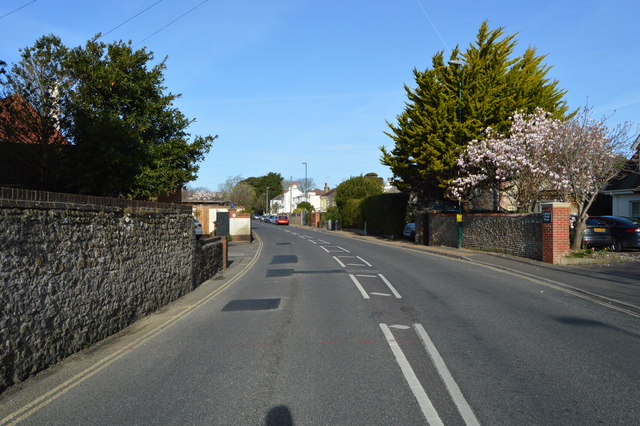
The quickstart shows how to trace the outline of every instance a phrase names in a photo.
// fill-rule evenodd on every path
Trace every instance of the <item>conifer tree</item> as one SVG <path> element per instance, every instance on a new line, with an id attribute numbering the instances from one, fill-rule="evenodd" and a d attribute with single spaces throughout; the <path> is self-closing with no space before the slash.
<path id="1" fill-rule="evenodd" d="M 432 67 L 424 71 L 414 70 L 416 88 L 405 87 L 408 99 L 404 110 L 397 118 L 397 123 L 388 123 L 390 131 L 385 133 L 396 143 L 391 150 L 381 146 L 381 163 L 390 167 L 396 179 L 398 189 L 414 193 L 422 204 L 436 205 L 443 200 L 447 184 L 456 177 L 456 159 L 470 141 L 485 139 L 484 130 L 489 127 L 500 133 L 508 132 L 510 125 L 509 118 L 516 111 L 532 112 L 538 107 L 550 112 L 554 118 L 566 118 L 567 106 L 563 98 L 566 91 L 558 88 L 558 82 L 547 77 L 550 67 L 542 63 L 546 56 L 537 54 L 535 48 L 529 47 L 521 56 L 513 57 L 517 41 L 514 35 L 506 35 L 502 27 L 492 30 L 486 21 L 481 25 L 475 41 L 463 52 L 456 45 L 445 64 L 444 51 L 437 52 L 432 59 Z"/>

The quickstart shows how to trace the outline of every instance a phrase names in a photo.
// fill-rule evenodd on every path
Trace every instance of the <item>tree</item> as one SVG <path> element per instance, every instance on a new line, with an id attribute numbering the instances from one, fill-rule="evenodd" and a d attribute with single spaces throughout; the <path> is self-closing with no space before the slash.
<path id="1" fill-rule="evenodd" d="M 242 181 L 254 187 L 255 197 L 253 204 L 253 209 L 257 211 L 261 210 L 264 212 L 268 211 L 268 206 L 265 205 L 267 188 L 269 188 L 269 199 L 272 199 L 284 192 L 283 187 L 283 177 L 278 173 L 270 172 L 266 175 L 258 177 L 250 177 Z"/>
<path id="2" fill-rule="evenodd" d="M 231 202 L 237 206 L 242 206 L 248 210 L 251 206 L 255 199 L 255 191 L 253 187 L 243 182 L 239 182 L 235 187 L 229 198 Z"/>
<path id="3" fill-rule="evenodd" d="M 22 50 L 22 59 L 2 81 L 3 92 L 23 99 L 35 112 L 36 118 L 27 123 L 27 133 L 37 134 L 39 143 L 50 143 L 52 135 L 60 135 L 69 148 L 64 150 L 64 166 L 68 174 L 64 178 L 64 186 L 56 189 L 72 192 L 111 196 L 124 196 L 141 199 L 154 199 L 161 195 L 172 192 L 196 178 L 199 163 L 208 151 L 215 137 L 195 137 L 190 143 L 186 129 L 194 121 L 185 117 L 172 103 L 179 95 L 165 93 L 163 72 L 166 68 L 165 61 L 153 66 L 154 55 L 144 49 L 134 50 L 130 43 L 116 42 L 109 44 L 98 42 L 98 36 L 88 41 L 84 47 L 66 48 L 57 36 L 42 36 L 32 47 Z"/>
<path id="4" fill-rule="evenodd" d="M 484 130 L 489 127 L 504 135 L 510 128 L 509 118 L 516 111 L 533 112 L 536 107 L 541 107 L 558 119 L 567 115 L 567 106 L 563 99 L 565 91 L 557 88 L 557 81 L 550 81 L 546 76 L 550 68 L 542 63 L 545 57 L 537 55 L 535 48 L 529 48 L 520 56 L 512 58 L 517 42 L 514 35 L 505 36 L 503 27 L 491 31 L 487 22 L 483 22 L 479 30 L 476 41 L 462 53 L 457 46 L 451 53 L 449 59 L 450 65 L 445 64 L 443 51 L 436 53 L 432 59 L 432 68 L 423 72 L 413 69 L 417 87 L 412 89 L 405 85 L 408 100 L 404 111 L 397 117 L 397 124 L 388 123 L 391 132 L 385 133 L 396 143 L 391 151 L 381 146 L 381 163 L 390 167 L 396 178 L 395 184 L 400 190 L 413 192 L 423 202 L 442 200 L 448 183 L 456 177 L 456 159 L 470 141 L 485 139 Z M 453 65 L 452 61 L 464 60 L 464 65 Z"/>
<path id="5" fill-rule="evenodd" d="M 452 182 L 450 190 L 455 199 L 470 199 L 475 189 L 498 188 L 514 200 L 519 208 L 529 212 L 544 192 L 554 191 L 557 197 L 574 202 L 579 210 L 572 245 L 574 250 L 579 248 L 589 209 L 599 192 L 609 181 L 626 168 L 634 168 L 633 163 L 626 160 L 625 154 L 630 146 L 629 124 L 622 124 L 609 131 L 603 121 L 598 122 L 591 119 L 589 110 L 585 108 L 581 113 L 567 120 L 554 119 L 549 113 L 539 110 L 532 114 L 516 113 L 508 137 L 495 137 L 480 141 L 472 141 L 458 160 L 461 176 Z M 487 134 L 494 135 L 489 128 Z"/>
<path id="6" fill-rule="evenodd" d="M 335 200 L 338 208 L 342 211 L 342 210 L 346 204 L 347 200 L 364 198 L 371 195 L 381 194 L 383 191 L 383 185 L 376 177 L 356 176 L 349 179 L 339 184 L 336 190 Z"/>
<path id="7" fill-rule="evenodd" d="M 306 201 L 304 201 L 299 203 L 298 203 L 296 207 L 296 210 L 300 211 L 303 210 L 309 213 L 313 212 L 315 209 L 312 204 Z"/>
<path id="8" fill-rule="evenodd" d="M 206 187 L 194 187 L 188 186 L 182 191 L 183 199 L 196 200 L 202 201 L 209 200 L 217 200 L 220 196 L 215 192 Z"/>
<path id="9" fill-rule="evenodd" d="M 552 143 L 554 136 L 564 124 L 559 120 L 552 119 L 548 113 L 538 108 L 534 114 L 517 113 L 513 116 L 509 137 L 502 136 L 490 128 L 486 130 L 487 139 L 471 141 L 457 160 L 459 177 L 452 181 L 449 188 L 452 198 L 471 203 L 478 197 L 482 198 L 488 193 L 498 193 L 520 211 L 531 212 L 538 201 L 549 191 L 564 192 L 566 184 L 556 167 L 550 169 L 556 158 L 557 147 Z"/>
<path id="10" fill-rule="evenodd" d="M 186 129 L 193 122 L 173 106 L 173 101 L 180 96 L 165 92 L 163 72 L 166 68 L 165 60 L 149 68 L 149 64 L 154 60 L 154 54 L 143 49 L 134 50 L 129 42 L 114 42 L 108 45 L 98 41 L 98 35 L 83 46 L 72 49 L 68 56 L 68 64 L 74 80 L 74 89 L 71 94 L 68 112 L 67 127 L 75 145 L 75 163 L 83 166 L 78 171 L 79 192 L 99 192 L 112 195 L 122 194 L 135 198 L 153 199 L 159 195 L 172 192 L 186 183 L 195 179 L 199 167 L 197 163 L 202 160 L 216 137 L 195 137 L 191 143 Z"/>
<path id="11" fill-rule="evenodd" d="M 250 208 L 255 199 L 255 189 L 242 178 L 242 176 L 238 175 L 239 176 L 229 177 L 219 187 L 220 196 L 224 199 L 229 201 L 235 205 Z"/>
<path id="12" fill-rule="evenodd" d="M 578 218 L 576 222 L 571 248 L 575 250 L 580 249 L 581 239 L 588 216 L 588 211 L 599 193 L 606 185 L 612 179 L 621 172 L 638 171 L 638 160 L 637 156 L 631 161 L 627 161 L 626 156 L 631 145 L 630 130 L 630 123 L 620 124 L 610 129 L 606 126 L 606 120 L 597 121 L 592 119 L 588 108 L 584 108 L 581 113 L 561 126 L 554 138 L 553 142 L 556 147 L 556 157 L 555 161 L 558 174 L 563 176 L 566 183 L 569 199 L 574 201 L 578 207 Z"/>
<path id="13" fill-rule="evenodd" d="M 298 189 L 304 194 L 316 187 L 317 185 L 314 179 L 310 177 L 307 177 L 306 182 L 304 177 L 299 178 L 285 181 L 285 185 L 287 188 L 291 186 L 295 183 Z"/>
<path id="14" fill-rule="evenodd" d="M 238 175 L 236 176 L 231 176 L 226 179 L 223 183 L 218 186 L 218 191 L 221 198 L 226 200 L 230 200 L 231 195 L 238 184 L 243 181 L 242 176 Z"/>
<path id="15" fill-rule="evenodd" d="M 19 170 L 23 171 L 22 181 L 36 189 L 55 190 L 63 179 L 62 172 L 65 168 L 60 164 L 63 146 L 68 143 L 61 133 L 61 122 L 65 97 L 71 84 L 69 72 L 65 67 L 66 49 L 58 37 L 51 35 L 39 38 L 33 46 L 21 50 L 21 60 L 12 66 L 8 74 L 5 69 L 3 63 L 0 82 L 2 99 L 0 103 L 0 139 L 6 144 L 4 152 L 10 157 L 4 160 L 20 164 Z"/>

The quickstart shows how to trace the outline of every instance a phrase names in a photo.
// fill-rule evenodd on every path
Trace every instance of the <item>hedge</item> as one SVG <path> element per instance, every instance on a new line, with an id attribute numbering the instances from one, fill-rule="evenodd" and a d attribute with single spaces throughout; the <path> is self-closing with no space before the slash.
<path id="1" fill-rule="evenodd" d="M 409 199 L 409 195 L 405 193 L 390 193 L 372 196 L 365 198 L 360 205 L 362 221 L 366 223 L 367 232 L 380 235 L 391 235 L 396 238 L 401 237 L 405 225 L 407 204 Z"/>
<path id="2" fill-rule="evenodd" d="M 342 209 L 340 211 L 341 223 L 343 228 L 348 228 L 363 229 L 363 222 L 361 205 L 364 199 L 349 199 L 344 202 Z"/>

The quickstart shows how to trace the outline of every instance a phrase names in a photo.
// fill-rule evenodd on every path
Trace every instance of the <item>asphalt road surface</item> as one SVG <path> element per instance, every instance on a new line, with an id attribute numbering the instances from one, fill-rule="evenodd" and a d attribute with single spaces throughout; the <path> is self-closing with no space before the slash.
<path id="1" fill-rule="evenodd" d="M 640 319 L 631 312 L 623 312 L 544 283 L 477 264 L 301 228 L 254 223 L 258 239 L 225 277 L 222 288 L 213 280 L 190 295 L 112 339 L 97 345 L 0 397 L 0 424 L 273 425 L 409 425 L 640 424 Z"/>

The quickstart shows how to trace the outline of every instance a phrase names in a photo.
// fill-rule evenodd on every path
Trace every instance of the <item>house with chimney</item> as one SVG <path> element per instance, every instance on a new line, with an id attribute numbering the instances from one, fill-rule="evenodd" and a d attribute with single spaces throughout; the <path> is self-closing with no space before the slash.
<path id="1" fill-rule="evenodd" d="M 311 189 L 306 194 L 298 188 L 297 182 L 293 182 L 285 192 L 274 198 L 270 201 L 271 211 L 275 213 L 289 214 L 293 212 L 299 203 L 306 201 L 311 204 L 316 212 L 322 212 L 326 211 L 328 207 L 335 206 L 334 197 L 335 189 L 331 190 L 326 182 L 323 189 Z"/>

